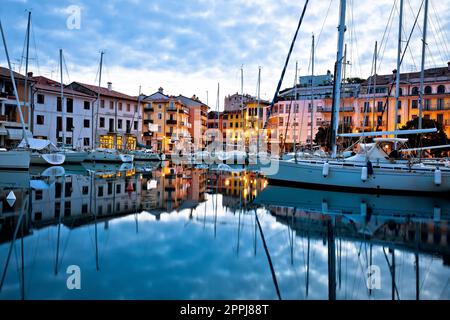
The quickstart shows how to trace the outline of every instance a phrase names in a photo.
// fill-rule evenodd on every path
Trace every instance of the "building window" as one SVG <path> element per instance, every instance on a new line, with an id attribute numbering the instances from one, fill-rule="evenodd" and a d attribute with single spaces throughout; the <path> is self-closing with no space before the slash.
<path id="1" fill-rule="evenodd" d="M 114 108 L 114 102 L 112 101 L 110 101 L 110 107 L 109 105 L 110 110 L 113 110 Z M 121 111 L 122 106 L 121 108 L 121 104 L 119 104 L 119 108 Z"/>
<path id="2" fill-rule="evenodd" d="M 66 120 L 66 131 L 70 132 L 73 131 L 74 128 L 73 123 L 73 118 L 69 117 L 67 117 Z"/>
<path id="3" fill-rule="evenodd" d="M 34 216 L 35 217 L 35 221 L 39 221 L 42 220 L 42 212 L 36 212 Z"/>
<path id="4" fill-rule="evenodd" d="M 128 120 L 126 122 L 126 130 L 128 133 L 129 129 L 131 132 L 131 122 L 132 121 Z"/>
<path id="5" fill-rule="evenodd" d="M 83 137 L 83 145 L 86 146 L 90 146 L 90 138 L 85 137 L 84 139 Z"/>
<path id="6" fill-rule="evenodd" d="M 445 86 L 443 85 L 439 85 L 437 89 L 437 93 L 440 94 L 444 94 L 446 90 L 445 91 Z"/>
<path id="7" fill-rule="evenodd" d="M 399 96 L 403 96 L 403 89 L 401 88 L 399 88 Z"/>
<path id="8" fill-rule="evenodd" d="M 444 110 L 444 100 L 442 99 L 438 99 L 437 102 L 437 110 Z"/>
<path id="9" fill-rule="evenodd" d="M 158 106 L 158 109 L 162 109 L 162 105 L 160 103 Z"/>
<path id="10" fill-rule="evenodd" d="M 89 186 L 83 186 L 82 189 L 82 194 L 84 195 L 88 195 L 89 191 Z"/>
<path id="11" fill-rule="evenodd" d="M 279 125 L 282 126 L 283 126 L 284 122 L 284 119 L 280 117 L 279 120 Z"/>
<path id="12" fill-rule="evenodd" d="M 45 96 L 42 94 L 38 94 L 37 97 L 37 103 L 40 104 L 44 104 L 45 102 Z"/>
<path id="13" fill-rule="evenodd" d="M 158 119 L 161 120 L 162 118 L 162 113 L 158 113 Z"/>
<path id="14" fill-rule="evenodd" d="M 162 132 L 162 127 L 160 124 L 158 127 L 158 132 Z"/>
<path id="15" fill-rule="evenodd" d="M 43 191 L 41 190 L 36 190 L 35 193 L 35 200 L 42 200 L 43 198 Z"/>
<path id="16" fill-rule="evenodd" d="M 365 103 L 364 101 L 364 112 L 370 112 L 370 104 L 367 100 Z"/>
<path id="17" fill-rule="evenodd" d="M 66 103 L 66 107 L 67 113 L 73 113 L 73 99 L 71 98 L 67 98 Z"/>
<path id="18" fill-rule="evenodd" d="M 118 119 L 118 129 L 122 129 L 122 119 Z"/>
<path id="19" fill-rule="evenodd" d="M 88 101 L 84 101 L 84 109 L 86 110 L 90 110 L 90 102 Z"/>
<path id="20" fill-rule="evenodd" d="M 432 94 L 432 90 L 431 86 L 426 86 L 425 89 L 425 94 Z"/>
<path id="21" fill-rule="evenodd" d="M 377 104 L 377 111 L 379 112 L 383 112 L 383 103 L 382 101 L 378 101 Z"/>
<path id="22" fill-rule="evenodd" d="M 417 109 L 418 107 L 418 100 L 412 100 L 412 109 Z"/>
<path id="23" fill-rule="evenodd" d="M 437 117 L 437 122 L 441 124 L 443 124 L 444 120 L 444 118 L 443 114 L 438 114 Z"/>
<path id="24" fill-rule="evenodd" d="M 413 87 L 411 92 L 413 96 L 414 95 L 418 95 L 419 93 L 418 87 Z"/>
<path id="25" fill-rule="evenodd" d="M 400 110 L 402 107 L 402 101 L 398 101 L 398 109 Z"/>
<path id="26" fill-rule="evenodd" d="M 100 106 L 101 108 L 105 108 L 105 100 L 102 99 L 100 102 Z"/>
<path id="27" fill-rule="evenodd" d="M 123 108 L 122 103 L 119 103 L 118 106 L 119 111 L 122 111 Z"/>
<path id="28" fill-rule="evenodd" d="M 377 125 L 380 125 L 378 126 L 382 125 L 382 116 L 378 116 L 377 119 Z"/>
<path id="29" fill-rule="evenodd" d="M 126 106 L 126 111 L 129 112 L 131 111 L 131 106 L 128 102 Z"/>
<path id="30" fill-rule="evenodd" d="M 89 128 L 90 126 L 90 120 L 88 119 L 84 119 L 84 128 Z"/>
<path id="31" fill-rule="evenodd" d="M 138 121 L 134 121 L 134 130 L 138 130 Z"/>
<path id="32" fill-rule="evenodd" d="M 62 112 L 62 108 L 61 97 L 57 97 L 57 110 L 58 112 Z"/>
<path id="33" fill-rule="evenodd" d="M 97 196 L 99 197 L 103 197 L 103 190 L 104 192 L 103 186 L 99 186 L 98 189 L 98 191 Z"/>
<path id="34" fill-rule="evenodd" d="M 121 192 L 121 186 L 122 185 L 118 184 L 116 186 L 116 194 L 120 194 Z"/>
<path id="35" fill-rule="evenodd" d="M 72 138 L 70 137 L 66 137 L 66 142 L 64 142 L 68 145 L 71 145 L 72 143 Z"/>
<path id="36" fill-rule="evenodd" d="M 431 100 L 429 99 L 425 99 L 424 102 L 424 109 L 426 110 L 430 110 L 431 108 Z"/>
<path id="37" fill-rule="evenodd" d="M 402 120 L 401 115 L 398 115 L 397 123 L 399 124 L 403 123 L 400 121 Z"/>
<path id="38" fill-rule="evenodd" d="M 134 104 L 134 111 L 135 113 L 138 112 L 138 105 L 136 104 Z"/>
<path id="39" fill-rule="evenodd" d="M 88 205 L 86 204 L 82 204 L 82 214 L 87 214 L 88 212 Z"/>
<path id="40" fill-rule="evenodd" d="M 37 124 L 40 125 L 44 125 L 44 115 L 37 115 Z"/>
<path id="41" fill-rule="evenodd" d="M 105 118 L 104 117 L 100 117 L 100 122 L 99 120 L 100 124 L 100 128 L 104 128 L 105 126 Z"/>

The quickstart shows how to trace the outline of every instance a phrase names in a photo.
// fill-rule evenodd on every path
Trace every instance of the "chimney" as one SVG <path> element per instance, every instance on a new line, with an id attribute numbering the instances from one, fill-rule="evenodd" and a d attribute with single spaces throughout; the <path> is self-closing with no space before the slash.
<path id="1" fill-rule="evenodd" d="M 450 71 L 450 61 L 446 64 L 448 64 L 448 71 Z"/>
<path id="2" fill-rule="evenodd" d="M 159 94 L 160 92 L 162 95 L 164 90 L 161 86 L 158 90 Z"/>
<path id="3" fill-rule="evenodd" d="M 33 72 L 28 72 L 28 78 L 32 78 L 33 76 Z"/>
<path id="4" fill-rule="evenodd" d="M 111 91 L 112 91 L 112 82 L 107 82 L 108 90 Z"/>

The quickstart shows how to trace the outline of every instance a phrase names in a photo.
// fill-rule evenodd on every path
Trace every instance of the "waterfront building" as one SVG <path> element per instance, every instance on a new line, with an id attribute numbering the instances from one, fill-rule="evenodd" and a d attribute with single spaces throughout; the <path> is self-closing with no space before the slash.
<path id="1" fill-rule="evenodd" d="M 97 99 L 98 96 L 101 101 L 95 101 L 92 112 L 92 121 L 94 124 L 92 131 L 93 140 L 91 148 L 96 147 L 121 150 L 126 149 L 131 150 L 136 148 L 137 143 L 140 143 L 142 128 L 142 116 L 140 106 L 141 102 L 139 98 L 135 97 L 113 90 L 111 81 L 107 87 L 100 87 L 93 85 L 77 82 L 73 82 L 66 87 L 85 94 Z"/>
<path id="2" fill-rule="evenodd" d="M 46 139 L 52 141 L 55 145 L 60 144 L 72 145 L 73 147 L 86 149 L 91 147 L 92 143 L 92 128 L 93 124 L 92 117 L 92 112 L 96 98 L 91 95 L 87 94 L 64 87 L 64 94 L 63 101 L 61 101 L 61 87 L 60 83 L 42 76 L 32 77 L 35 82 L 33 88 L 33 136 L 36 138 Z"/>
<path id="3" fill-rule="evenodd" d="M 189 109 L 189 122 L 188 127 L 190 135 L 191 136 L 194 149 L 198 150 L 204 148 L 206 144 L 206 141 L 204 137 L 205 132 L 207 129 L 208 112 L 210 108 L 205 104 L 198 99 L 195 95 L 191 98 L 186 97 L 180 94 L 177 98 Z"/>
<path id="4" fill-rule="evenodd" d="M 163 153 L 169 153 L 173 150 L 175 143 L 186 141 L 191 141 L 191 136 L 189 131 L 192 126 L 189 117 L 189 108 L 177 97 L 165 95 L 163 88 L 159 88 L 158 92 L 152 94 L 142 99 L 143 105 L 143 116 L 144 130 L 142 134 L 143 144 Z"/>
<path id="5" fill-rule="evenodd" d="M 23 130 L 21 124 L 12 82 L 10 76 L 10 70 L 7 68 L 0 67 L 0 147 L 11 147 L 17 145 L 23 138 Z M 30 108 L 30 104 L 26 104 L 25 101 L 31 100 L 33 80 L 29 78 L 27 84 L 27 94 L 25 97 L 25 76 L 14 71 L 14 73 L 19 99 L 22 106 L 22 112 L 24 117 L 24 121 L 28 130 L 32 129 L 32 122 Z M 31 132 L 26 133 L 31 136 Z"/>

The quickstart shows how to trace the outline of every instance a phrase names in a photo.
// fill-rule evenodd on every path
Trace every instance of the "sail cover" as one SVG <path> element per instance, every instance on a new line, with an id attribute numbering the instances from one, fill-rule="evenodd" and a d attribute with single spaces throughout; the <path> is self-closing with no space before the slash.
<path id="1" fill-rule="evenodd" d="M 28 148 L 33 150 L 37 150 L 39 151 L 48 148 L 49 150 L 56 151 L 57 149 L 55 145 L 49 140 L 30 138 L 28 138 Z M 19 145 L 18 147 L 21 148 L 27 148 L 27 143 L 24 138 Z"/>

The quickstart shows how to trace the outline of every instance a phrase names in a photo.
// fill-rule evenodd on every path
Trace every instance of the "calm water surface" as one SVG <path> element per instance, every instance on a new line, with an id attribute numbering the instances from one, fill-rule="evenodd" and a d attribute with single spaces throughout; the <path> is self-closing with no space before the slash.
<path id="1" fill-rule="evenodd" d="M 239 170 L 232 172 L 219 172 L 182 167 L 88 165 L 59 168 L 34 168 L 28 173 L 0 173 L 0 299 L 334 299 L 450 299 L 450 232 L 449 228 L 450 200 L 432 198 L 361 195 L 272 186 L 256 173 Z M 75 264 L 81 269 L 81 290 L 67 290 L 67 268 Z M 368 266 L 374 273 L 368 285 Z M 15 199 L 8 197 L 13 190 Z"/>

